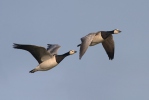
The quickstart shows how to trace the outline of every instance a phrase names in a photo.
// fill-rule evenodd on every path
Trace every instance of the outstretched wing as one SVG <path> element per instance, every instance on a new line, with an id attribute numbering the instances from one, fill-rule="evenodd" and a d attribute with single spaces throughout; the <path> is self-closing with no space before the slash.
<path id="1" fill-rule="evenodd" d="M 50 58 L 50 55 L 44 47 L 37 46 L 33 45 L 19 44 L 16 44 L 14 43 L 13 47 L 17 49 L 22 49 L 27 51 L 31 53 L 36 60 L 37 60 L 39 64 L 46 60 Z"/>
<path id="2" fill-rule="evenodd" d="M 109 36 L 108 37 L 108 38 L 103 41 L 102 44 L 109 58 L 109 60 L 115 59 L 114 58 L 114 43 L 113 36 L 111 35 Z"/>
<path id="3" fill-rule="evenodd" d="M 89 33 L 89 34 L 81 38 L 82 44 L 81 42 L 80 49 L 79 59 L 81 59 L 84 54 L 88 48 L 91 43 L 93 39 L 96 34 L 97 33 Z"/>
<path id="4" fill-rule="evenodd" d="M 58 49 L 62 46 L 60 46 L 57 44 L 47 44 L 48 46 L 47 47 L 47 51 L 52 55 L 57 55 Z"/>

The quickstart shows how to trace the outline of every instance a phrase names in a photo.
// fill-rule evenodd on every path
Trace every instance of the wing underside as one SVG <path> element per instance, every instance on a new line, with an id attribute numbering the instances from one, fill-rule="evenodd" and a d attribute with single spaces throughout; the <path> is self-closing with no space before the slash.
<path id="1" fill-rule="evenodd" d="M 93 39 L 96 34 L 95 33 L 91 33 L 81 38 L 82 44 L 81 42 L 80 49 L 79 59 L 83 58 L 82 57 L 85 53 L 91 43 Z"/>
<path id="2" fill-rule="evenodd" d="M 109 60 L 115 59 L 114 58 L 114 43 L 113 36 L 111 35 L 109 36 L 108 37 L 108 38 L 103 41 L 102 44 L 109 58 Z"/>

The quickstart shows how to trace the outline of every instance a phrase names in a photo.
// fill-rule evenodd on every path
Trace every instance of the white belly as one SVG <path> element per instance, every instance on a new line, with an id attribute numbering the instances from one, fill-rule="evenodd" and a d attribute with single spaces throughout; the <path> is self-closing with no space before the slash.
<path id="1" fill-rule="evenodd" d="M 93 38 L 93 39 L 90 45 L 91 46 L 93 46 L 100 43 L 104 41 L 104 40 L 101 36 L 101 34 L 97 35 Z"/>
<path id="2" fill-rule="evenodd" d="M 55 59 L 55 56 L 53 57 L 52 58 L 47 60 L 43 62 L 35 68 L 38 70 L 39 71 L 44 71 L 49 70 L 57 65 L 58 65 L 58 64 Z"/>

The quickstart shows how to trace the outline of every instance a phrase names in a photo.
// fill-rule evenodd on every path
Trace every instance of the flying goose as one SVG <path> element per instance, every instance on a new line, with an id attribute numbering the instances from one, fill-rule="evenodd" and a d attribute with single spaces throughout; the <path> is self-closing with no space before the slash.
<path id="1" fill-rule="evenodd" d="M 112 34 L 117 34 L 121 32 L 120 30 L 116 29 L 115 29 L 111 31 L 99 31 L 94 33 L 90 33 L 87 35 L 81 38 L 82 43 L 77 46 L 79 47 L 80 45 L 80 49 L 79 58 L 80 60 L 88 48 L 89 46 L 93 46 L 97 44 L 102 43 L 103 46 L 109 58 L 109 60 L 112 60 L 114 57 L 114 42 Z"/>
<path id="2" fill-rule="evenodd" d="M 48 45 L 46 50 L 44 47 L 33 45 L 22 44 L 18 44 L 14 43 L 13 48 L 18 49 L 22 49 L 27 51 L 31 53 L 34 58 L 38 61 L 39 65 L 29 72 L 32 73 L 33 73 L 37 71 L 45 71 L 49 70 L 54 67 L 58 65 L 64 58 L 70 55 L 72 55 L 76 53 L 78 51 L 72 50 L 71 50 L 68 52 L 61 55 L 57 55 L 57 52 L 60 47 L 58 44 L 46 44 Z"/>

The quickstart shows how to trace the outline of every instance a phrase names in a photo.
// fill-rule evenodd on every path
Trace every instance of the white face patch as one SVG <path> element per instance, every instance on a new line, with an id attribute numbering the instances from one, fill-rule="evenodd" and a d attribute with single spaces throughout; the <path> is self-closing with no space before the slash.
<path id="1" fill-rule="evenodd" d="M 114 34 L 117 34 L 121 32 L 119 29 L 115 29 L 114 32 Z"/>
<path id="2" fill-rule="evenodd" d="M 77 52 L 74 50 L 70 50 L 69 53 L 71 55 Z"/>

